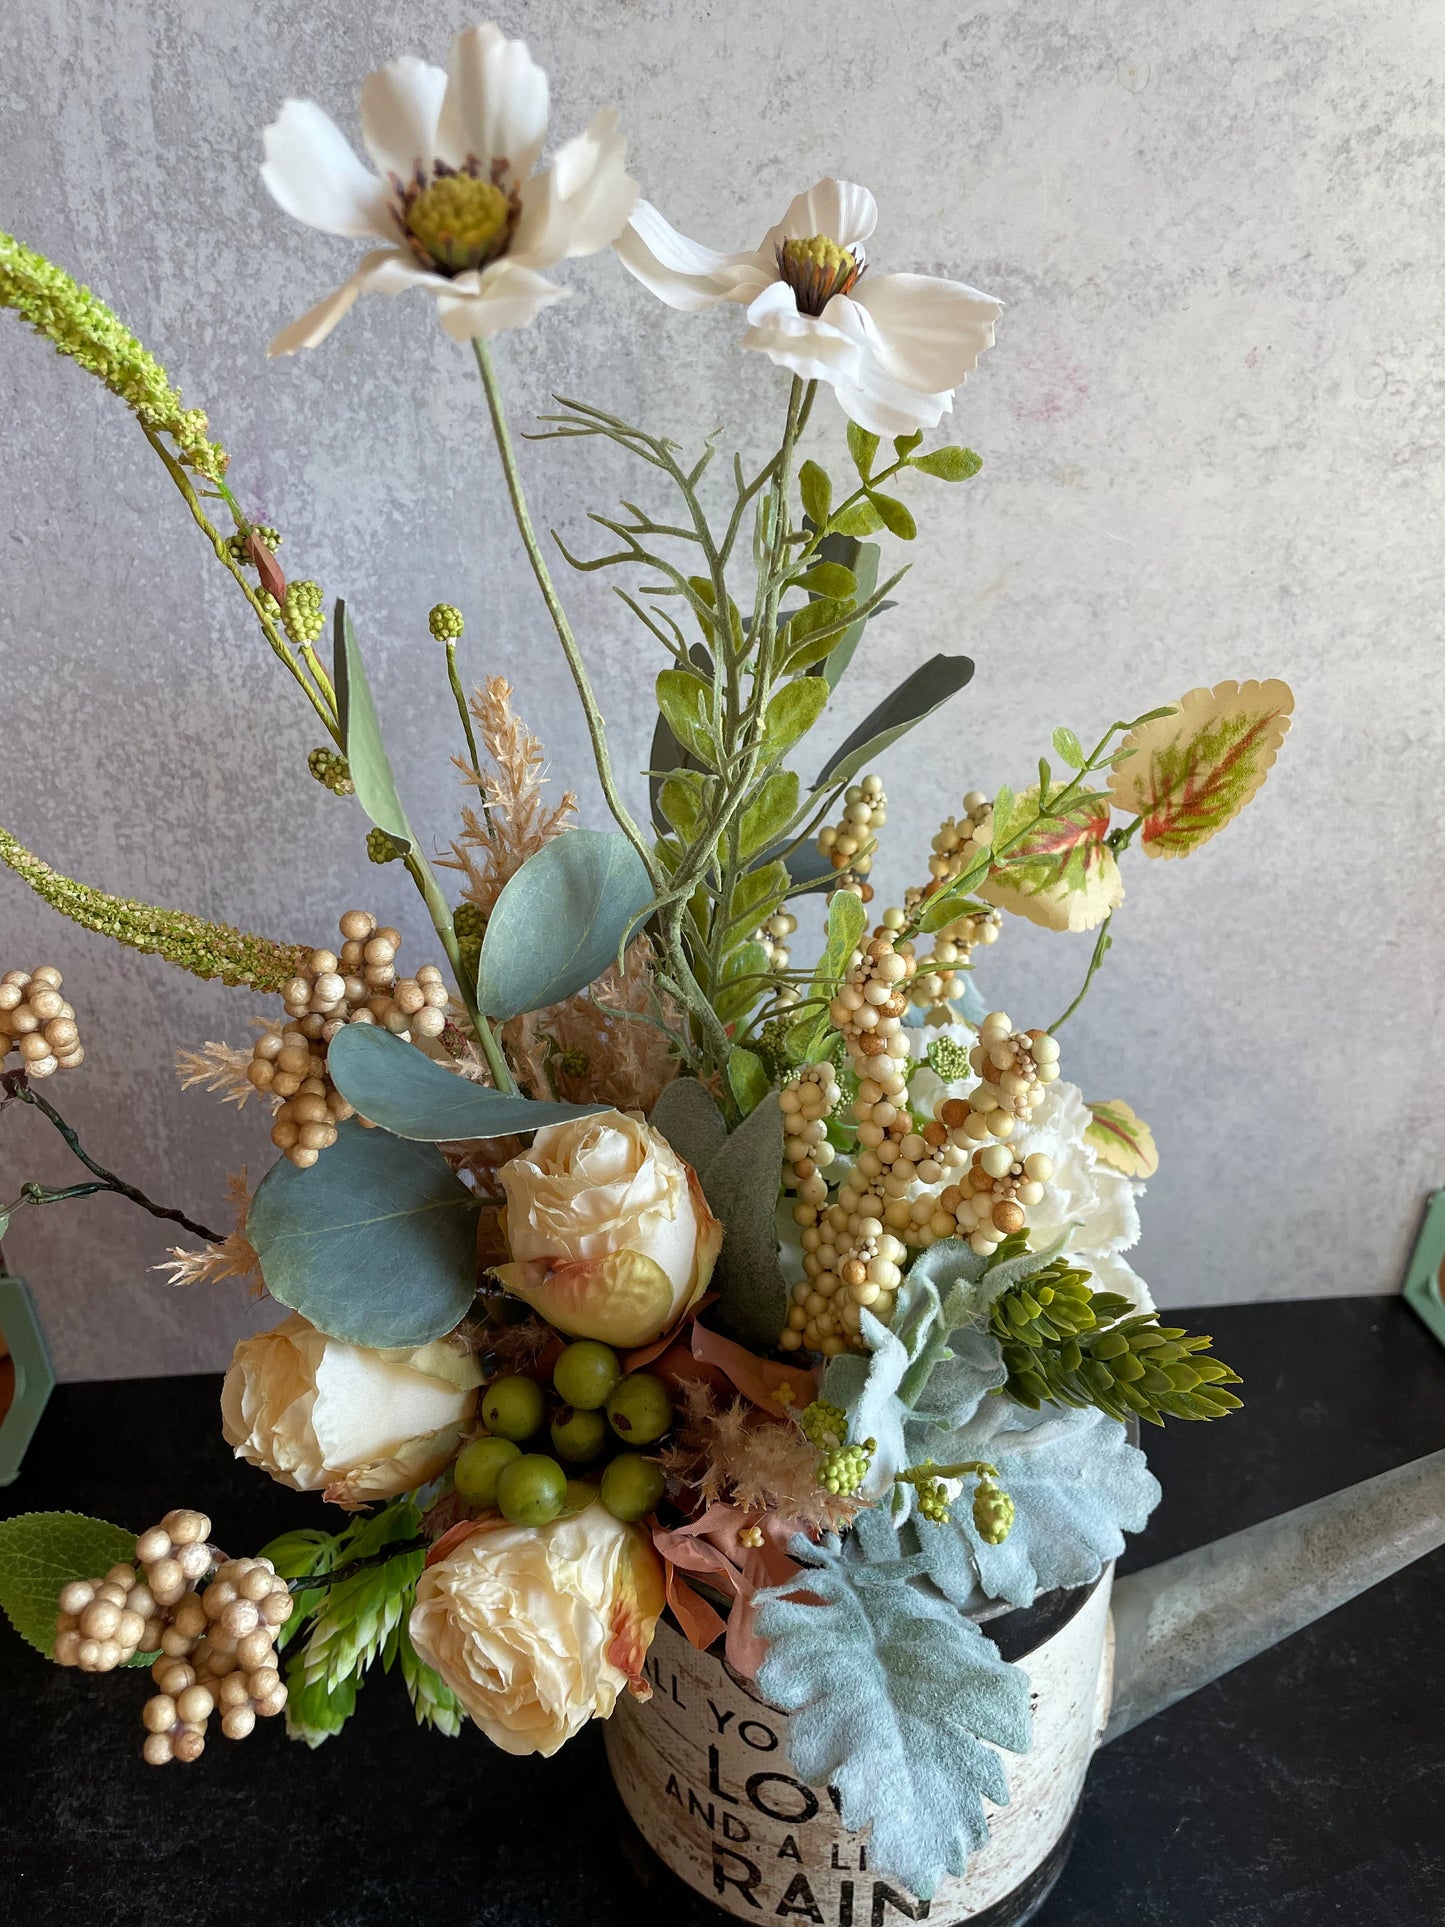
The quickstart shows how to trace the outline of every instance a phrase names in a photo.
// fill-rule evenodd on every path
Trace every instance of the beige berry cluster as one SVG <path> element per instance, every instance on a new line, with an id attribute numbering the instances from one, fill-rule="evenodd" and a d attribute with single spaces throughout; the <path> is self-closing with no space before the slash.
<path id="1" fill-rule="evenodd" d="M 832 1356 L 860 1343 L 861 1312 L 866 1308 L 886 1324 L 891 1318 L 907 1248 L 894 1227 L 910 1222 L 909 1196 L 917 1178 L 936 1184 L 945 1173 L 936 1155 L 949 1136 L 943 1127 L 930 1122 L 927 1137 L 916 1128 L 905 1097 L 908 1055 L 901 1031 L 913 961 L 896 950 L 889 935 L 880 933 L 855 954 L 829 1012 L 860 1082 L 853 1107 L 861 1149 L 831 1206 L 820 1173 L 801 1186 L 793 1215 L 800 1227 L 805 1277 L 796 1287 L 781 1343 L 785 1350 L 811 1349 Z"/>
<path id="2" fill-rule="evenodd" d="M 975 1150 L 970 1165 L 955 1184 L 946 1186 L 938 1197 L 939 1208 L 929 1223 L 936 1236 L 964 1236 L 978 1255 L 990 1256 L 1004 1238 L 1025 1228 L 1027 1208 L 1041 1202 L 1054 1167 L 1051 1158 L 1039 1151 L 1019 1157 L 1008 1145 L 994 1141 Z"/>
<path id="3" fill-rule="evenodd" d="M 839 874 L 837 887 L 848 890 L 866 903 L 872 901 L 873 889 L 866 881 L 877 845 L 877 833 L 887 822 L 886 797 L 881 779 L 875 775 L 869 775 L 845 790 L 843 818 L 839 824 L 823 827 L 817 839 L 817 848 Z"/>
<path id="4" fill-rule="evenodd" d="M 440 969 L 424 965 L 413 978 L 398 978 L 394 966 L 401 933 L 378 925 L 369 912 L 352 910 L 340 918 L 341 950 L 316 949 L 282 991 L 290 1026 L 257 1037 L 247 1074 L 252 1086 L 281 1100 L 273 1122 L 272 1140 L 298 1168 L 308 1168 L 336 1138 L 336 1126 L 355 1114 L 326 1074 L 325 1050 L 331 1038 L 346 1024 L 378 1024 L 407 1041 L 438 1038 L 445 1029 L 448 994 Z"/>
<path id="5" fill-rule="evenodd" d="M 0 981 L 0 1063 L 13 1046 L 19 1050 L 27 1076 L 41 1079 L 60 1069 L 76 1068 L 85 1060 L 73 1009 L 61 994 L 62 974 L 54 966 L 42 965 L 32 972 L 10 971 Z"/>
<path id="6" fill-rule="evenodd" d="M 779 910 L 752 932 L 749 941 L 759 944 L 763 949 L 769 969 L 777 973 L 783 973 L 790 965 L 791 955 L 787 943 L 798 927 L 797 918 L 788 911 Z M 792 985 L 785 985 L 775 991 L 771 1001 L 773 1008 L 780 1009 L 790 1007 L 798 1001 L 798 993 Z"/>
<path id="7" fill-rule="evenodd" d="M 53 1656 L 57 1663 L 90 1672 L 107 1672 L 130 1661 L 137 1652 L 159 1649 L 166 1619 L 150 1588 L 131 1565 L 120 1564 L 111 1568 L 102 1579 L 70 1581 L 60 1592 Z"/>
<path id="8" fill-rule="evenodd" d="M 825 1061 L 805 1066 L 796 1079 L 783 1086 L 778 1097 L 785 1131 L 783 1183 L 804 1201 L 818 1206 L 826 1201 L 827 1185 L 820 1173 L 835 1160 L 835 1152 L 826 1135 L 826 1121 L 839 1101 L 840 1088 L 832 1063 Z"/>
<path id="9" fill-rule="evenodd" d="M 973 790 L 963 797 L 962 818 L 946 818 L 933 838 L 929 866 L 930 876 L 938 887 L 962 874 L 991 847 L 993 828 L 993 807 L 990 798 L 983 791 Z"/>
<path id="10" fill-rule="evenodd" d="M 1054 1036 L 1042 1030 L 1016 1031 L 1006 1013 L 994 1012 L 985 1017 L 968 1061 L 981 1080 L 965 1099 L 945 1099 L 939 1113 L 958 1144 L 980 1143 L 992 1138 L 1007 1141 L 1020 1125 L 1027 1125 L 1034 1109 L 1043 1101 L 1047 1085 L 1059 1078 L 1059 1046 Z"/>

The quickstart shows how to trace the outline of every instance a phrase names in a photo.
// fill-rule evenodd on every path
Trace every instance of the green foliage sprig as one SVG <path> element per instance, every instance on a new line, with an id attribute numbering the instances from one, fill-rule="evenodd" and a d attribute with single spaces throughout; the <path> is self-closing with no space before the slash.
<path id="1" fill-rule="evenodd" d="M 274 992 L 298 972 L 309 947 L 282 943 L 182 912 L 119 897 L 64 876 L 29 851 L 9 832 L 0 827 L 0 858 L 53 908 L 76 923 L 138 951 L 158 955 L 200 979 Z"/>

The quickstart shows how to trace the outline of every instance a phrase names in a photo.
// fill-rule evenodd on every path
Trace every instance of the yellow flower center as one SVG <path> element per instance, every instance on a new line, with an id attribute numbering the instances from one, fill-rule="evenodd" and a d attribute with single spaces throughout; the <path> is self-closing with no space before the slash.
<path id="1" fill-rule="evenodd" d="M 464 173 L 442 175 L 409 196 L 404 215 L 406 229 L 439 267 L 451 274 L 478 267 L 503 250 L 513 217 L 512 201 L 502 187 Z"/>
<path id="2" fill-rule="evenodd" d="M 799 311 L 812 315 L 819 315 L 832 297 L 849 292 L 864 271 L 865 265 L 854 250 L 845 248 L 827 236 L 815 235 L 810 237 L 789 239 L 777 249 L 777 262 L 780 275 L 794 291 Z"/>

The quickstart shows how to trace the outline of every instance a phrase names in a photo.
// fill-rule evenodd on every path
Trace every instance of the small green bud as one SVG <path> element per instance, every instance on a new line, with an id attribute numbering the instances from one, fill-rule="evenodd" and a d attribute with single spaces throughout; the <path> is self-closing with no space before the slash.
<path id="1" fill-rule="evenodd" d="M 486 915 L 478 905 L 463 900 L 453 911 L 453 929 L 457 941 L 460 961 L 463 973 L 470 982 L 475 982 L 480 956 L 480 949 L 486 926 Z"/>
<path id="2" fill-rule="evenodd" d="M 975 1528 L 986 1544 L 1000 1546 L 1007 1538 L 1015 1519 L 1015 1505 L 1010 1496 L 989 1481 L 981 1481 L 976 1489 L 972 1510 Z"/>
<path id="3" fill-rule="evenodd" d="M 590 1058 L 585 1050 L 574 1048 L 562 1052 L 559 1059 L 559 1064 L 563 1073 L 569 1076 L 578 1077 L 585 1075 L 590 1067 Z"/>
<path id="4" fill-rule="evenodd" d="M 368 833 L 366 840 L 366 850 L 370 861 L 376 864 L 384 864 L 401 858 L 404 852 L 390 835 L 379 827 L 373 827 Z"/>
<path id="5" fill-rule="evenodd" d="M 310 751 L 307 759 L 308 767 L 312 776 L 334 794 L 341 796 L 354 795 L 354 785 L 346 758 L 339 751 L 323 746 Z"/>
<path id="6" fill-rule="evenodd" d="M 972 1075 L 968 1048 L 944 1036 L 930 1041 L 927 1050 L 927 1062 L 930 1069 L 944 1082 L 953 1082 Z"/>
<path id="7" fill-rule="evenodd" d="M 229 537 L 227 545 L 233 559 L 241 566 L 252 566 L 251 537 L 255 537 L 259 543 L 273 553 L 280 547 L 282 538 L 278 530 L 269 525 L 251 524 L 238 530 Z"/>
<path id="8" fill-rule="evenodd" d="M 428 620 L 430 632 L 434 639 L 444 642 L 459 640 L 463 633 L 464 621 L 461 611 L 453 605 L 446 603 L 439 603 L 430 610 Z"/>

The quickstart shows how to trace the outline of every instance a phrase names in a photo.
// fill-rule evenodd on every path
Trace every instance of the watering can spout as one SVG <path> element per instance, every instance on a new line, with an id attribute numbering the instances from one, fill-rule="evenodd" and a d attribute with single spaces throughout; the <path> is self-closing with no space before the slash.
<path id="1" fill-rule="evenodd" d="M 1112 1594 L 1116 1647 L 1113 1701 L 1104 1741 L 1111 1740 L 1445 1543 L 1445 1454 L 1443 1450 L 1118 1581 Z"/>

